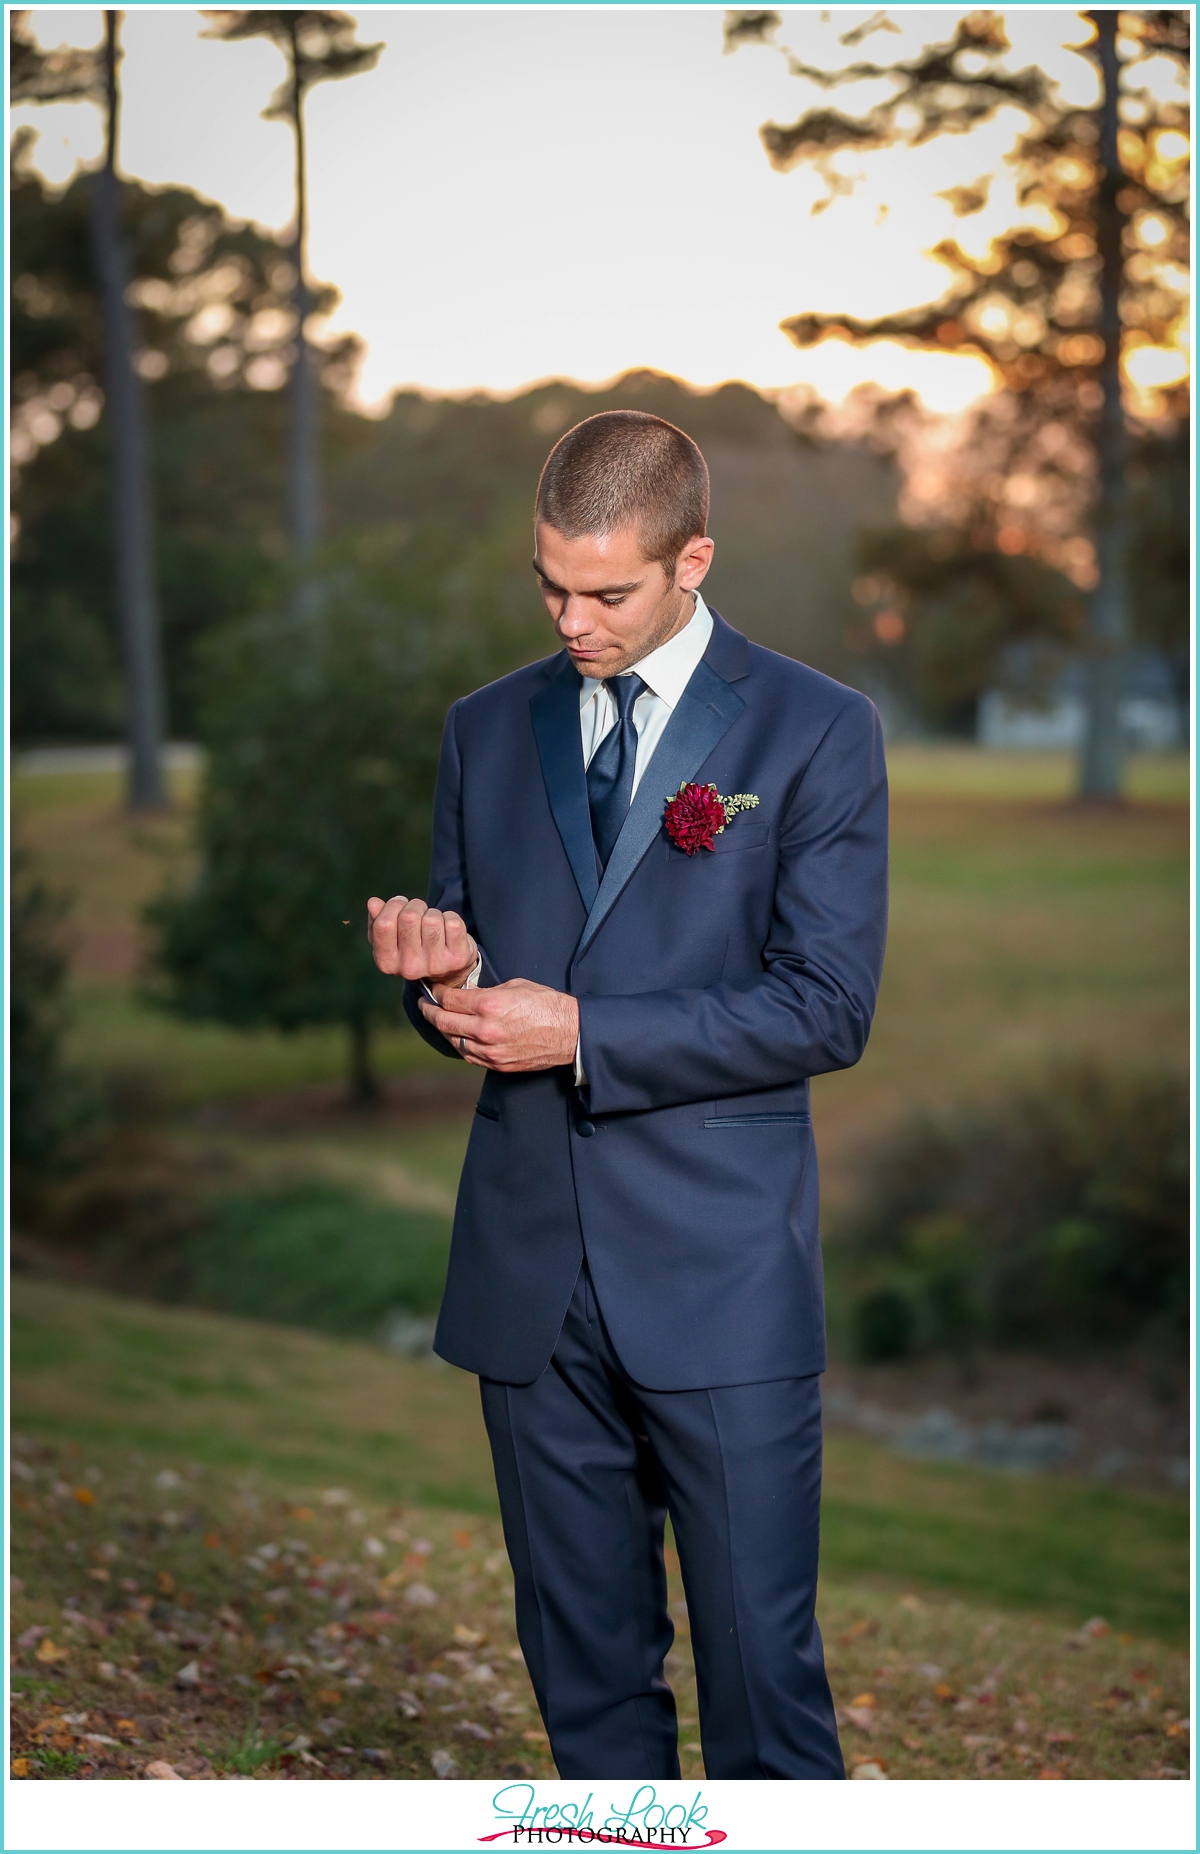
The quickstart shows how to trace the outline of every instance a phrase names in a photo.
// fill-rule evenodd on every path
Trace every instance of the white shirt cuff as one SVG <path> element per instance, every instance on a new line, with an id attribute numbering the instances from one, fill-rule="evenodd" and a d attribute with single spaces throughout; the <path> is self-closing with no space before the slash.
<path id="1" fill-rule="evenodd" d="M 587 1085 L 582 1063 L 581 1050 L 581 1035 L 577 1040 L 574 1062 L 574 1069 L 575 1085 L 580 1088 Z"/>
<path id="2" fill-rule="evenodd" d="M 482 970 L 482 954 L 478 953 L 475 965 L 471 973 L 466 980 L 462 989 L 478 988 Z"/>

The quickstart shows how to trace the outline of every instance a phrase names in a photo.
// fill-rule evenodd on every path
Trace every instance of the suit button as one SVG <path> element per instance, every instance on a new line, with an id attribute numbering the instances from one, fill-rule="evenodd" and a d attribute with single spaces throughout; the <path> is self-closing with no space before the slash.
<path id="1" fill-rule="evenodd" d="M 594 1122 L 587 1119 L 581 1119 L 576 1124 L 576 1130 L 581 1137 L 588 1138 L 592 1137 L 596 1130 Z"/>

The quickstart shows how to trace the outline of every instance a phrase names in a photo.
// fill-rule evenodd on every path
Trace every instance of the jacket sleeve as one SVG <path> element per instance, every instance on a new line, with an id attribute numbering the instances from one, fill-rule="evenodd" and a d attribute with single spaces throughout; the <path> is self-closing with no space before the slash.
<path id="1" fill-rule="evenodd" d="M 456 702 L 448 713 L 443 733 L 434 800 L 431 869 L 427 899 L 430 906 L 460 913 L 473 937 L 478 941 L 467 884 L 463 835 L 461 758 L 458 743 Z M 461 1052 L 427 1022 L 417 1004 L 423 994 L 420 984 L 405 980 L 403 998 L 405 1012 L 420 1036 L 440 1054 L 461 1061 Z M 486 951 L 480 946 L 482 965 L 479 986 L 494 986 L 500 982 L 489 961 Z"/>
<path id="2" fill-rule="evenodd" d="M 767 1089 L 851 1066 L 860 1059 L 867 1041 L 882 965 L 887 919 L 887 792 L 881 728 L 873 704 L 856 696 L 836 713 L 796 783 L 781 825 L 777 886 L 761 975 L 747 982 L 619 996 L 580 997 L 581 1054 L 591 1112 L 598 1114 L 644 1110 Z"/>

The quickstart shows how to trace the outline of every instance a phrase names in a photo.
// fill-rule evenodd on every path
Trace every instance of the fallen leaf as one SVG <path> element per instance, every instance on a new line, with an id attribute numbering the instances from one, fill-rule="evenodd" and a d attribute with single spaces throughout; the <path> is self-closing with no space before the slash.
<path id="1" fill-rule="evenodd" d="M 459 1723 L 455 1728 L 458 1732 L 484 1742 L 491 1742 L 493 1734 L 482 1726 L 472 1721 L 467 1720 Z"/>
<path id="2" fill-rule="evenodd" d="M 549 1745 L 548 1737 L 544 1730 L 530 1729 L 522 1732 L 521 1736 L 524 1741 L 544 1745 Z"/>
<path id="3" fill-rule="evenodd" d="M 885 1771 L 878 1762 L 869 1761 L 855 1765 L 852 1769 L 850 1774 L 852 1779 L 889 1780 Z"/>
<path id="4" fill-rule="evenodd" d="M 483 1643 L 487 1639 L 484 1633 L 470 1628 L 460 1623 L 454 1626 L 453 1633 L 455 1640 L 467 1647 L 474 1647 Z"/>
<path id="5" fill-rule="evenodd" d="M 944 1701 L 953 1701 L 957 1696 L 953 1688 L 944 1683 L 940 1682 L 934 1686 L 934 1693 L 936 1697 Z"/>
<path id="6" fill-rule="evenodd" d="M 203 1538 L 203 1543 L 206 1548 L 211 1549 L 221 1549 L 221 1543 L 220 1537 L 215 1533 L 206 1533 Z"/>
<path id="7" fill-rule="evenodd" d="M 80 1486 L 73 1490 L 75 1500 L 82 1505 L 89 1506 L 95 1503 L 95 1495 L 90 1488 Z"/>
<path id="8" fill-rule="evenodd" d="M 32 1646 L 49 1632 L 45 1625 L 31 1625 L 17 1639 L 15 1645 L 21 1648 L 27 1648 Z"/>
<path id="9" fill-rule="evenodd" d="M 1039 1773 L 1039 1779 L 1044 1780 L 1062 1780 L 1063 1775 L 1062 1771 L 1048 1767 L 1043 1769 Z"/>
<path id="10" fill-rule="evenodd" d="M 452 1536 L 454 1544 L 464 1550 L 470 1549 L 474 1542 L 471 1534 L 464 1530 L 456 1530 Z"/>
<path id="11" fill-rule="evenodd" d="M 174 1677 L 176 1686 L 182 1688 L 194 1687 L 200 1684 L 200 1670 L 198 1661 L 192 1660 L 179 1669 Z"/>
<path id="12" fill-rule="evenodd" d="M 525 1665 L 525 1658 L 522 1650 L 519 1646 L 515 1646 L 508 1652 L 507 1659 L 510 1661 L 521 1665 Z"/>
<path id="13" fill-rule="evenodd" d="M 101 1567 L 89 1567 L 87 1575 L 94 1580 L 101 1583 L 108 1583 L 111 1579 L 111 1574 L 108 1569 Z"/>
<path id="14" fill-rule="evenodd" d="M 1068 1731 L 1053 1731 L 1046 1734 L 1045 1741 L 1048 1745 L 1071 1743 L 1075 1743 L 1075 1734 Z"/>
<path id="15" fill-rule="evenodd" d="M 871 1692 L 864 1692 L 853 1699 L 849 1704 L 854 1707 L 872 1707 L 876 1704 L 875 1697 Z"/>
<path id="16" fill-rule="evenodd" d="M 416 1582 L 409 1585 L 405 1591 L 405 1601 L 413 1607 L 432 1607 L 439 1601 L 437 1595 L 430 1587 L 423 1583 Z"/>
<path id="17" fill-rule="evenodd" d="M 339 1690 L 327 1688 L 318 1690 L 315 1696 L 319 1703 L 329 1705 L 336 1705 L 340 1703 L 342 1696 Z"/>
<path id="18" fill-rule="evenodd" d="M 415 1694 L 407 1690 L 399 1693 L 397 1699 L 399 1708 L 405 1718 L 413 1719 L 421 1715 L 423 1709 L 419 1700 Z"/>
<path id="19" fill-rule="evenodd" d="M 303 1522 L 313 1521 L 314 1515 L 313 1509 L 305 1506 L 299 1506 L 290 1509 L 290 1516 L 294 1519 Z"/>
<path id="20" fill-rule="evenodd" d="M 1110 1626 L 1104 1618 L 1096 1616 L 1090 1619 L 1082 1625 L 1079 1631 L 1079 1636 L 1095 1639 L 1105 1636 L 1111 1632 Z"/>
<path id="21" fill-rule="evenodd" d="M 150 1779 L 169 1780 L 182 1780 L 171 1764 L 163 1760 L 155 1760 L 145 1767 L 145 1776 Z"/>
<path id="22" fill-rule="evenodd" d="M 125 1718 L 118 1718 L 115 1722 L 115 1729 L 120 1732 L 130 1735 L 136 1735 L 138 1728 L 136 1720 Z"/>
<path id="23" fill-rule="evenodd" d="M 175 1590 L 175 1581 L 170 1572 L 160 1569 L 157 1574 L 157 1580 L 159 1589 L 162 1594 L 169 1595 Z"/>
<path id="24" fill-rule="evenodd" d="M 872 1708 L 850 1706 L 837 1709 L 838 1721 L 848 1723 L 863 1731 L 870 1731 L 876 1722 Z"/>
<path id="25" fill-rule="evenodd" d="M 40 1643 L 36 1651 L 36 1660 L 45 1663 L 55 1663 L 67 1659 L 70 1651 L 64 1647 L 57 1647 L 50 1637 L 46 1636 Z"/>
<path id="26" fill-rule="evenodd" d="M 431 1754 L 430 1761 L 436 1777 L 442 1781 L 457 1776 L 458 1768 L 456 1760 L 448 1750 L 438 1749 Z"/>
<path id="27" fill-rule="evenodd" d="M 10 1766 L 11 1775 L 15 1778 L 27 1778 L 30 1770 L 30 1761 L 28 1757 L 17 1757 L 12 1760 Z"/>

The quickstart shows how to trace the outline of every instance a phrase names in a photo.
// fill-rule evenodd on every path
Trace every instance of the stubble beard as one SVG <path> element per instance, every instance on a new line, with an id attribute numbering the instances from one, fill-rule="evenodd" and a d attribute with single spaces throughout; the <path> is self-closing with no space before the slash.
<path id="1" fill-rule="evenodd" d="M 670 592 L 664 596 L 664 604 L 669 605 L 669 611 L 659 618 L 650 632 L 636 643 L 631 642 L 622 647 L 622 660 L 617 667 L 606 672 L 606 678 L 622 674 L 650 655 L 686 626 L 696 609 L 696 593 L 678 590 L 673 598 Z"/>

